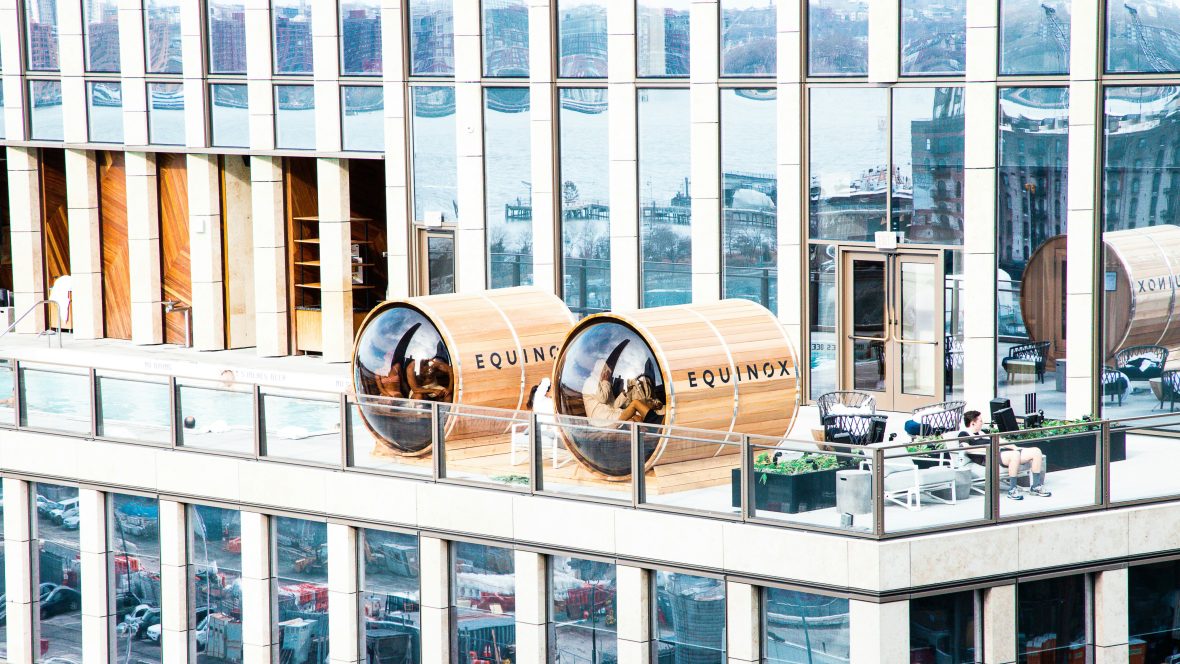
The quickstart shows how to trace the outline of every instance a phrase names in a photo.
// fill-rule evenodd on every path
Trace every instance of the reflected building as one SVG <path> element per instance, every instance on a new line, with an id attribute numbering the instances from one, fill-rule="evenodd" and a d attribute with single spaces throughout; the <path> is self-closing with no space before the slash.
<path id="1" fill-rule="evenodd" d="M 382 59 L 381 16 L 379 11 L 363 8 L 346 9 L 341 20 L 341 41 L 349 46 L 343 50 L 343 69 L 345 73 L 364 74 L 380 74 L 382 70 Z"/>

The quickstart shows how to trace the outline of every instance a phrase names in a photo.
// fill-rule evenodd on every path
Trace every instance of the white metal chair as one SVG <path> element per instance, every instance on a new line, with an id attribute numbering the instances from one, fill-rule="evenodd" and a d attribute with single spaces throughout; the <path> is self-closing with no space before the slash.
<path id="1" fill-rule="evenodd" d="M 520 422 L 510 426 L 511 436 L 510 464 L 514 465 L 527 462 L 529 450 L 529 422 Z M 543 455 L 547 452 L 551 457 L 552 469 L 558 469 L 569 463 L 572 458 L 569 454 L 560 455 L 561 446 L 557 443 L 555 431 L 550 427 L 540 426 L 537 435 L 538 442 L 541 446 Z M 518 454 L 522 457 L 518 461 Z M 562 456 L 566 457 L 558 459 Z"/>

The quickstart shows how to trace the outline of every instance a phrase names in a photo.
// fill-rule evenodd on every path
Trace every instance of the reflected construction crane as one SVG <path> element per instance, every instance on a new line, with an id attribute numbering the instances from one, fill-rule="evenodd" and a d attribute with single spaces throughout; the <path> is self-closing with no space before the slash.
<path id="1" fill-rule="evenodd" d="M 1156 72 L 1164 72 L 1172 69 L 1168 61 L 1162 58 L 1151 42 L 1140 19 L 1138 10 L 1126 2 L 1124 6 L 1130 17 L 1129 38 L 1136 43 L 1152 70 Z"/>
<path id="2" fill-rule="evenodd" d="M 1066 69 L 1069 50 L 1069 39 L 1055 8 L 1043 2 L 1040 6 L 1043 11 L 1039 27 L 1040 38 L 1046 42 L 1053 41 L 1057 49 L 1056 53 L 1062 70 Z"/>

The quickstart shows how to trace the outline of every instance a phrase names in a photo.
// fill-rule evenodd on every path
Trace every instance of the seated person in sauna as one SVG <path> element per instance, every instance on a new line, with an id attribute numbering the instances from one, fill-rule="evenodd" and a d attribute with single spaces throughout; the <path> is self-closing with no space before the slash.
<path id="1" fill-rule="evenodd" d="M 644 422 L 649 412 L 662 410 L 663 405 L 660 401 L 653 399 L 650 380 L 645 376 L 629 380 L 626 389 L 615 397 L 612 382 L 614 368 L 605 360 L 598 360 L 583 386 L 582 395 L 587 417 L 597 426 L 606 426 L 613 422 L 622 421 Z"/>
<path id="2" fill-rule="evenodd" d="M 413 399 L 433 401 L 450 401 L 452 392 L 452 371 L 450 365 L 441 357 L 436 355 L 433 359 L 420 361 L 418 370 L 411 370 L 407 372 L 409 388 L 409 398 Z"/>
<path id="3" fill-rule="evenodd" d="M 389 367 L 386 375 L 375 374 L 375 380 L 378 392 L 384 396 L 398 398 L 405 398 L 406 394 L 405 367 L 392 352 L 385 355 L 389 362 Z"/>

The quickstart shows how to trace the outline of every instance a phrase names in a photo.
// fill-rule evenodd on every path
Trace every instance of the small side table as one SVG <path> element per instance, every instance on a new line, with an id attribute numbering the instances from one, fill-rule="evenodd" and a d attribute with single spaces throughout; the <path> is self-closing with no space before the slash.
<path id="1" fill-rule="evenodd" d="M 841 470 L 836 472 L 836 507 L 838 513 L 852 515 L 872 513 L 872 475 L 870 470 L 854 470 Z"/>

